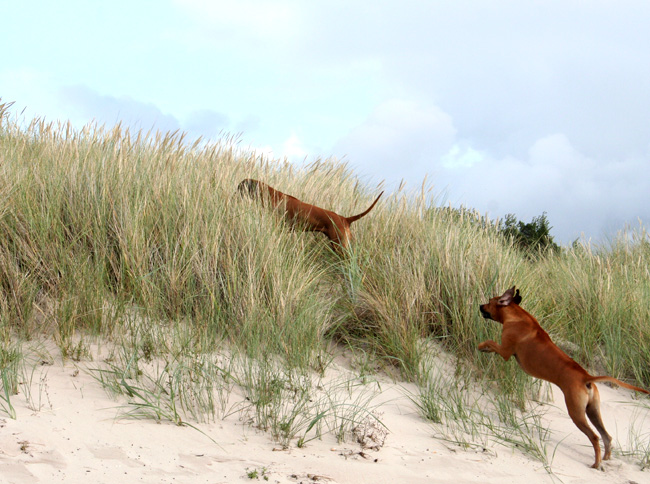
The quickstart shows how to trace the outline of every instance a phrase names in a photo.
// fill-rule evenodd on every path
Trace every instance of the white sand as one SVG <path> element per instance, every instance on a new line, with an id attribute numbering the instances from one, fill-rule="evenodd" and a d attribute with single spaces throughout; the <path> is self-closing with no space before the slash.
<path id="1" fill-rule="evenodd" d="M 198 424 L 200 429 L 220 444 L 215 444 L 195 429 L 151 421 L 117 418 L 119 406 L 82 367 L 69 362 L 64 365 L 58 360 L 54 365 L 37 367 L 32 384 L 33 397 L 41 396 L 42 407 L 38 412 L 28 408 L 25 395 L 21 393 L 12 399 L 17 415 L 16 420 L 0 415 L 0 483 L 208 483 L 259 482 L 282 483 L 527 483 L 650 483 L 650 470 L 643 473 L 633 459 L 616 455 L 605 466 L 604 472 L 591 469 L 593 451 L 586 438 L 571 422 L 564 409 L 559 389 L 554 391 L 555 405 L 549 405 L 543 420 L 553 431 L 548 447 L 552 454 L 552 477 L 541 463 L 513 449 L 495 444 L 486 451 L 467 451 L 435 439 L 432 427 L 420 417 L 401 385 L 387 381 L 382 383 L 381 421 L 390 429 L 385 444 L 379 451 L 363 450 L 357 442 L 338 444 L 332 436 L 310 442 L 303 448 L 280 449 L 268 435 L 240 422 L 234 415 L 213 424 Z M 601 383 L 602 411 L 605 423 L 618 448 L 627 445 L 630 426 L 645 437 L 646 446 L 650 445 L 650 410 L 639 407 L 629 391 L 609 388 Z M 252 480 L 246 473 L 256 470 L 259 477 Z M 42 375 L 45 383 L 38 385 Z"/>

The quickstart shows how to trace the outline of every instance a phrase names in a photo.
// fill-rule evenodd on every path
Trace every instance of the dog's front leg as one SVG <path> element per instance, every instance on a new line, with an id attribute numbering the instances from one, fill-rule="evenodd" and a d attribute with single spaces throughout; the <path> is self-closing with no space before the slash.
<path id="1" fill-rule="evenodd" d="M 494 352 L 499 354 L 506 362 L 512 356 L 513 352 L 511 348 L 505 347 L 499 344 L 492 340 L 488 340 L 479 344 L 478 349 L 479 351 L 489 353 Z"/>

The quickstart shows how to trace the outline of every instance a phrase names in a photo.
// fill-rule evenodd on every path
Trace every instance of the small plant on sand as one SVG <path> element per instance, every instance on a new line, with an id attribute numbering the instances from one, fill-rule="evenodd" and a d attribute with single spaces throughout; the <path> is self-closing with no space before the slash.
<path id="1" fill-rule="evenodd" d="M 634 458 L 642 470 L 650 469 L 650 433 L 641 431 L 643 424 L 648 417 L 647 410 L 650 410 L 650 405 L 647 400 L 643 400 L 638 404 L 638 408 L 634 412 L 631 423 L 628 429 L 627 443 L 623 444 L 618 444 L 614 446 L 614 453 L 624 456 Z"/>
<path id="2" fill-rule="evenodd" d="M 313 439 L 320 438 L 327 433 L 332 433 L 340 442 L 353 433 L 354 428 L 368 416 L 374 407 L 371 402 L 379 390 L 377 385 L 369 382 L 365 384 L 360 383 L 355 380 L 341 379 L 330 381 L 312 373 L 289 369 L 277 363 L 268 360 L 260 361 L 247 359 L 241 361 L 231 369 L 233 376 L 247 398 L 240 405 L 240 411 L 247 415 L 252 425 L 270 432 L 274 439 L 284 447 L 289 447 L 292 441 L 297 438 L 296 445 L 301 447 Z"/>
<path id="3" fill-rule="evenodd" d="M 47 372 L 42 369 L 43 361 L 31 364 L 31 369 L 28 369 L 27 364 L 23 365 L 21 386 L 28 408 L 35 412 L 39 412 L 46 406 L 52 409 L 52 404 L 50 400 L 48 389 Z M 42 368 L 38 377 L 38 382 L 35 382 L 36 371 L 37 367 Z M 37 385 L 37 390 L 33 390 L 35 385 Z"/>
<path id="4" fill-rule="evenodd" d="M 247 467 L 246 472 L 246 476 L 251 480 L 258 480 L 261 478 L 266 481 L 270 480 L 267 474 L 267 468 L 265 467 L 260 468 L 262 469 L 257 469 L 257 468 L 250 470 Z"/>
<path id="5" fill-rule="evenodd" d="M 19 372 L 19 366 L 23 358 L 21 348 L 19 345 L 11 343 L 6 345 L 0 343 L 0 413 L 4 413 L 11 418 L 16 418 L 16 412 L 11 401 L 12 397 L 17 394 L 18 390 Z"/>

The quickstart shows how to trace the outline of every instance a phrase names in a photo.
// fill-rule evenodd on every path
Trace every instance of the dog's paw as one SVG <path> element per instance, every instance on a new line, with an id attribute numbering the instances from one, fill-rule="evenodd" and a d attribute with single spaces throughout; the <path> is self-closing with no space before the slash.
<path id="1" fill-rule="evenodd" d="M 493 350 L 491 350 L 488 342 L 483 342 L 478 345 L 478 350 L 481 352 L 490 352 Z"/>
<path id="2" fill-rule="evenodd" d="M 602 463 L 595 463 L 590 467 L 593 469 L 603 472 L 605 471 L 605 469 Z"/>

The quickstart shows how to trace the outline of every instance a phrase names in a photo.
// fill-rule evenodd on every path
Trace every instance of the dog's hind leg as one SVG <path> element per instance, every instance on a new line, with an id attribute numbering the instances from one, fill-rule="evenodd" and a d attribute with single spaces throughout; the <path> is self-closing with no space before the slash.
<path id="1" fill-rule="evenodd" d="M 565 392 L 565 400 L 569 415 L 574 423 L 589 439 L 594 449 L 595 457 L 595 461 L 592 467 L 595 469 L 601 469 L 601 451 L 598 437 L 589 424 L 586 413 L 588 405 L 591 399 L 591 391 L 581 386 L 569 389 L 573 391 Z"/>
<path id="2" fill-rule="evenodd" d="M 612 437 L 607 432 L 603 423 L 600 411 L 600 401 L 598 389 L 594 383 L 587 383 L 590 398 L 586 409 L 586 413 L 592 423 L 601 436 L 602 437 L 605 449 L 604 453 L 603 460 L 609 460 L 611 457 L 611 447 Z"/>

